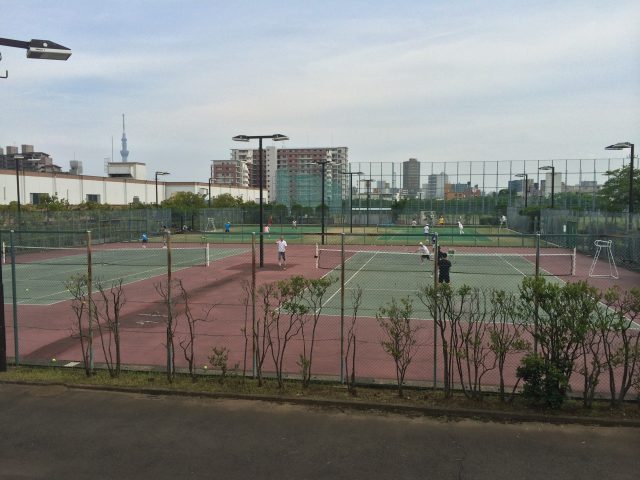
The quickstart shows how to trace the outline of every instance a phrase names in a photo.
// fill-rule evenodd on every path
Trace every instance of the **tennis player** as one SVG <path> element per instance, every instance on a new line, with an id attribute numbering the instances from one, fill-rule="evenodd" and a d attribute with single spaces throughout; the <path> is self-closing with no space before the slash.
<path id="1" fill-rule="evenodd" d="M 458 222 L 459 232 L 461 235 L 464 234 L 464 227 L 461 221 L 461 219 L 460 218 Z"/>
<path id="2" fill-rule="evenodd" d="M 441 257 L 438 261 L 439 273 L 438 279 L 439 283 L 450 283 L 450 269 L 452 265 L 450 259 L 449 261 L 447 257 L 447 253 L 441 251 Z"/>
<path id="3" fill-rule="evenodd" d="M 231 223 L 227 220 L 225 224 L 224 225 L 224 232 L 226 233 L 230 233 Z"/>
<path id="4" fill-rule="evenodd" d="M 425 259 L 430 261 L 430 252 L 427 246 L 423 242 L 419 242 L 419 247 L 418 252 L 420 253 L 421 259 L 421 264 L 424 264 Z"/>
<path id="5" fill-rule="evenodd" d="M 426 223 L 423 230 L 426 237 L 428 237 L 430 233 L 430 227 L 428 223 Z"/>
<path id="6" fill-rule="evenodd" d="M 163 242 L 163 248 L 167 248 L 168 239 L 171 232 L 170 231 L 165 224 L 162 228 Z"/>
<path id="7" fill-rule="evenodd" d="M 148 241 L 148 236 L 146 233 L 142 233 L 141 239 L 142 243 L 142 247 L 145 248 L 146 248 Z"/>
<path id="8" fill-rule="evenodd" d="M 279 240 L 276 242 L 278 251 L 278 265 L 284 269 L 285 271 L 286 269 L 286 253 L 287 243 L 282 236 L 281 236 Z"/>

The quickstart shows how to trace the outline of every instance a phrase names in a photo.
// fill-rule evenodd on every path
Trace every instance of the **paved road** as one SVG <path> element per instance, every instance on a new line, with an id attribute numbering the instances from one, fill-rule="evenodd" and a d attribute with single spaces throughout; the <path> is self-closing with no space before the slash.
<path id="1" fill-rule="evenodd" d="M 170 397 L 74 390 L 58 387 L 0 385 L 0 479 L 283 479 L 427 479 L 638 479 L 640 474 L 640 433 L 639 429 L 549 425 L 543 424 L 497 424 L 468 421 L 447 422 L 426 418 L 409 418 L 397 415 L 328 411 L 314 408 L 256 402 Z"/>

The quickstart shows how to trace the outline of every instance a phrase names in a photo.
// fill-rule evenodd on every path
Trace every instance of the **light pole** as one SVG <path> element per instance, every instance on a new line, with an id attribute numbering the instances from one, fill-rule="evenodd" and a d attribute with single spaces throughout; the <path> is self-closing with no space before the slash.
<path id="1" fill-rule="evenodd" d="M 21 201 L 20 186 L 19 171 L 20 161 L 24 159 L 24 157 L 20 155 L 14 155 L 15 167 L 16 184 L 17 192 L 17 230 L 21 230 Z"/>
<path id="2" fill-rule="evenodd" d="M 274 141 L 284 141 L 290 139 L 286 135 L 280 134 L 273 134 L 271 135 L 256 135 L 252 136 L 246 135 L 238 135 L 232 138 L 233 141 L 248 142 L 252 139 L 259 139 L 259 211 L 260 245 L 259 249 L 260 267 L 264 267 L 264 253 L 263 222 L 264 224 L 263 215 L 263 170 L 262 139 L 271 139 Z"/>
<path id="3" fill-rule="evenodd" d="M 634 212 L 633 192 L 634 170 L 634 144 L 629 142 L 621 142 L 605 147 L 605 150 L 622 150 L 628 148 L 630 149 L 630 162 L 629 185 L 628 211 L 630 215 Z"/>
<path id="4" fill-rule="evenodd" d="M 325 166 L 329 163 L 331 163 L 331 160 L 324 160 L 320 161 L 316 161 L 315 163 L 321 166 L 321 224 L 321 244 L 324 245 L 325 243 Z"/>
<path id="5" fill-rule="evenodd" d="M 0 46 L 5 46 L 26 49 L 27 58 L 58 60 L 67 60 L 72 54 L 71 50 L 59 44 L 46 40 L 37 40 L 33 39 L 28 42 L 4 38 L 0 38 Z M 2 264 L 0 261 L 0 371 L 7 371 L 6 344 L 6 327 L 4 305 L 4 294 L 2 272 Z M 18 190 L 18 227 L 20 227 L 20 195 Z M 14 340 L 16 339 L 17 329 L 14 324 Z M 8 70 L 4 76 L 0 78 L 8 78 Z M 16 171 L 18 171 L 18 162 L 16 159 Z M 18 180 L 18 188 L 19 190 L 19 178 Z M 17 350 L 15 354 L 17 356 Z"/>
<path id="6" fill-rule="evenodd" d="M 551 170 L 551 209 L 555 208 L 554 207 L 554 201 L 555 179 L 555 167 L 553 166 L 542 166 L 544 167 L 539 167 L 539 170 Z M 546 183 L 545 185 L 545 191 L 546 189 Z"/>
<path id="7" fill-rule="evenodd" d="M 366 227 L 368 230 L 369 224 L 370 204 L 371 183 L 372 179 L 366 179 L 365 181 L 367 185 L 367 202 L 366 223 Z"/>
<path id="8" fill-rule="evenodd" d="M 157 171 L 155 173 L 155 203 L 157 208 L 158 206 L 158 176 L 159 176 L 169 175 L 169 172 Z"/>
<path id="9" fill-rule="evenodd" d="M 349 175 L 350 198 L 350 233 L 353 233 L 353 207 L 352 202 L 353 190 L 352 183 L 353 175 L 357 175 L 359 176 L 363 174 L 363 172 L 358 171 L 360 172 L 339 172 L 343 175 Z"/>
<path id="10" fill-rule="evenodd" d="M 208 207 L 211 208 L 211 188 L 212 182 L 214 179 L 210 177 L 208 180 Z"/>
<path id="11" fill-rule="evenodd" d="M 516 174 L 515 177 L 525 178 L 524 179 L 525 184 L 524 189 L 524 207 L 527 208 L 528 192 L 528 174 L 524 173 L 520 174 Z"/>

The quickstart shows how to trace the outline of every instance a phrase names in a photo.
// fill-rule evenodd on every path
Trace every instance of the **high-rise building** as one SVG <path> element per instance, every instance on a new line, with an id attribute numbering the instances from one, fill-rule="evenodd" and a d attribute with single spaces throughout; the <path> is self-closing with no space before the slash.
<path id="1" fill-rule="evenodd" d="M 448 182 L 448 175 L 443 172 L 439 174 L 433 174 L 429 175 L 427 179 L 426 190 L 426 198 L 443 199 L 445 195 L 445 186 Z"/>
<path id="2" fill-rule="evenodd" d="M 237 160 L 231 159 L 229 160 L 211 160 L 211 172 L 210 177 L 213 184 L 223 184 L 233 186 L 249 187 L 249 169 L 250 163 L 248 164 L 246 160 Z"/>
<path id="3" fill-rule="evenodd" d="M 407 161 L 403 162 L 402 167 L 402 188 L 406 191 L 408 196 L 414 197 L 417 195 L 420 189 L 420 162 L 415 158 L 411 158 Z"/>
<path id="4" fill-rule="evenodd" d="M 330 208 L 341 208 L 342 199 L 348 197 L 348 178 L 340 173 L 348 170 L 348 147 L 286 148 L 278 149 L 274 146 L 263 147 L 263 186 L 268 190 L 269 202 L 275 202 L 289 206 L 297 204 L 304 206 L 317 207 L 321 202 L 322 181 L 321 176 L 322 166 L 318 162 L 326 162 L 325 167 L 325 204 Z M 249 186 L 258 188 L 260 171 L 259 153 L 258 149 L 247 150 L 231 149 L 231 160 L 244 161 L 248 167 L 249 175 Z"/>

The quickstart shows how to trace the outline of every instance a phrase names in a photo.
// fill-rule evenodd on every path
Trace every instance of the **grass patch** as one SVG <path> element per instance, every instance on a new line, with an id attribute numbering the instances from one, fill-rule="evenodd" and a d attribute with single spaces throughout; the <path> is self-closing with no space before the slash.
<path id="1" fill-rule="evenodd" d="M 275 380 L 266 379 L 261 387 L 255 379 L 231 375 L 222 382 L 219 375 L 209 373 L 198 376 L 195 381 L 187 375 L 178 374 L 172 383 L 168 382 L 164 373 L 155 371 L 122 371 L 120 378 L 111 378 L 107 371 L 99 370 L 92 377 L 87 377 L 82 369 L 62 367 L 38 367 L 23 366 L 10 368 L 7 372 L 0 373 L 0 381 L 38 383 L 52 383 L 73 386 L 89 385 L 138 390 L 151 390 L 209 394 L 264 396 L 293 401 L 300 399 L 336 401 L 352 403 L 356 407 L 360 404 L 374 404 L 384 408 L 392 406 L 460 410 L 477 410 L 490 413 L 501 412 L 513 414 L 541 413 L 547 418 L 560 415 L 612 420 L 640 420 L 639 403 L 628 403 L 614 409 L 606 401 L 596 402 L 592 409 L 584 409 L 578 400 L 568 400 L 560 410 L 546 411 L 530 409 L 518 395 L 512 403 L 502 403 L 496 395 L 487 394 L 480 400 L 472 400 L 459 393 L 446 400 L 441 390 L 405 387 L 405 398 L 399 398 L 396 389 L 389 386 L 358 386 L 356 397 L 349 394 L 345 385 L 332 382 L 313 382 L 304 390 L 301 382 L 294 380 L 286 381 L 284 390 L 279 389 Z"/>

